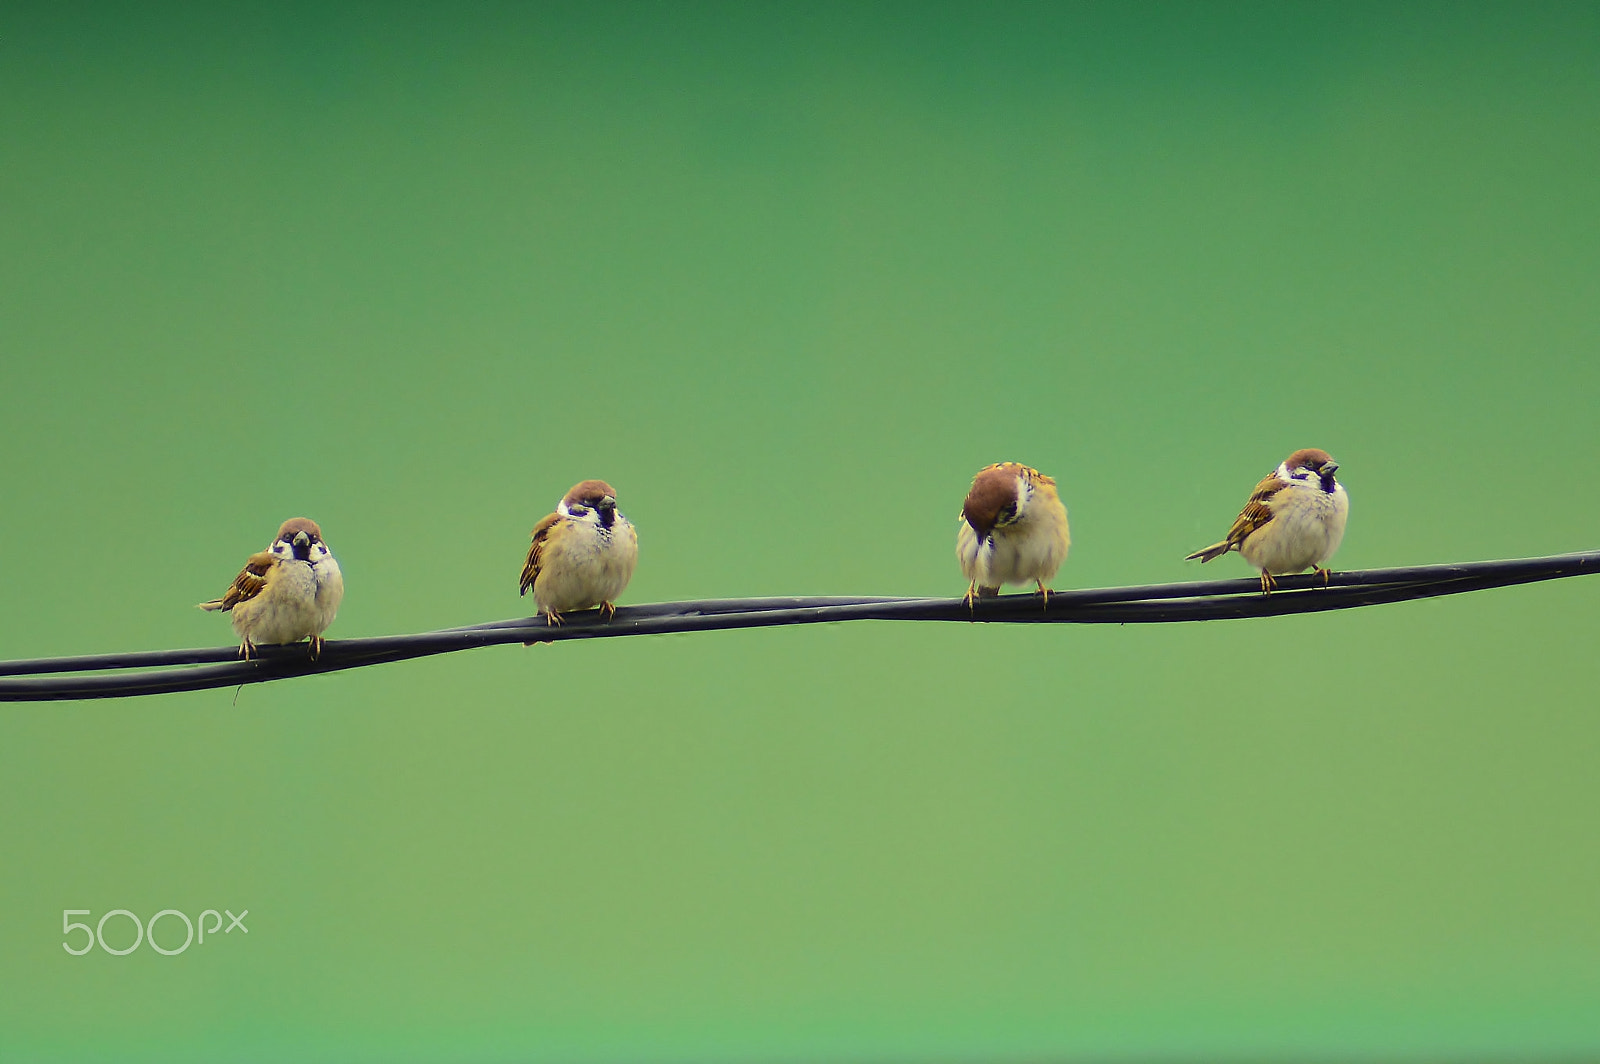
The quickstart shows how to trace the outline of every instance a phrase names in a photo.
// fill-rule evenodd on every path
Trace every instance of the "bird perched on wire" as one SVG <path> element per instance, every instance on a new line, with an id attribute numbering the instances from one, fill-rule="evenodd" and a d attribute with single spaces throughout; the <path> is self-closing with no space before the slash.
<path id="1" fill-rule="evenodd" d="M 616 508 L 615 490 L 602 480 L 585 480 L 572 487 L 553 512 L 540 521 L 532 531 L 532 540 L 520 580 L 521 595 L 532 589 L 537 610 L 544 614 L 550 626 L 561 624 L 563 613 L 598 607 L 608 620 L 615 612 L 615 602 L 630 581 L 638 558 L 637 534 L 631 522 Z"/>
<path id="2" fill-rule="evenodd" d="M 247 661 L 259 644 L 290 644 L 309 638 L 311 658 L 318 658 L 323 642 L 322 635 L 336 616 L 344 592 L 341 569 L 325 543 L 317 523 L 300 516 L 285 521 L 267 550 L 252 555 L 223 597 L 199 604 L 203 610 L 232 612 L 232 628 L 240 639 L 240 653 Z"/>
<path id="3" fill-rule="evenodd" d="M 958 531 L 956 555 L 970 584 L 965 597 L 969 605 L 975 597 L 996 596 L 1004 584 L 1035 583 L 1048 606 L 1049 583 L 1068 554 L 1070 539 L 1067 512 L 1058 495 L 1055 480 L 1029 467 L 1013 461 L 989 466 L 977 474 L 963 506 Z"/>
<path id="4" fill-rule="evenodd" d="M 1249 564 L 1261 570 L 1262 593 L 1269 593 L 1277 586 L 1273 576 L 1290 575 L 1314 567 L 1326 582 L 1330 574 L 1325 564 L 1339 547 L 1346 527 L 1349 506 L 1346 490 L 1334 477 L 1339 464 L 1320 448 L 1296 450 L 1258 484 L 1224 540 L 1187 556 L 1186 560 L 1198 559 L 1203 563 L 1237 549 Z"/>

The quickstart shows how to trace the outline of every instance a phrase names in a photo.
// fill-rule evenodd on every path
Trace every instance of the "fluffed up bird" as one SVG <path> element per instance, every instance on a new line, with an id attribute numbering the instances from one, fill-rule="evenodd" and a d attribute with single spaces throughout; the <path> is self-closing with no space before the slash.
<path id="1" fill-rule="evenodd" d="M 615 612 L 614 603 L 629 583 L 637 562 L 637 536 L 633 525 L 616 507 L 615 491 L 603 480 L 585 480 L 572 487 L 555 510 L 536 525 L 519 584 L 521 595 L 532 589 L 537 609 L 552 627 L 561 623 L 563 613 L 599 607 L 608 620 Z"/>
<path id="2" fill-rule="evenodd" d="M 998 595 L 1003 585 L 1034 583 L 1048 605 L 1049 583 L 1068 554 L 1070 539 L 1067 512 L 1057 493 L 1055 481 L 1030 467 L 1013 461 L 990 466 L 977 473 L 963 507 L 958 530 L 956 555 L 970 584 L 965 598 L 970 606 L 974 598 Z"/>
<path id="3" fill-rule="evenodd" d="M 202 610 L 232 612 L 232 625 L 240 640 L 240 655 L 248 660 L 259 644 L 288 644 L 309 638 L 311 658 L 318 658 L 323 643 L 322 634 L 335 619 L 343 594 L 343 580 L 339 565 L 323 540 L 318 524 L 303 516 L 283 522 L 277 536 L 265 551 L 252 555 L 223 597 L 199 604 Z"/>
<path id="4" fill-rule="evenodd" d="M 1260 570 L 1262 593 L 1270 593 L 1276 585 L 1274 576 L 1295 574 L 1314 567 L 1326 582 L 1330 573 L 1325 564 L 1339 548 L 1346 526 L 1349 506 L 1346 490 L 1334 477 L 1339 465 L 1321 449 L 1296 450 L 1258 484 L 1224 540 L 1187 556 L 1186 560 L 1199 559 L 1203 563 L 1237 549 L 1249 564 Z"/>

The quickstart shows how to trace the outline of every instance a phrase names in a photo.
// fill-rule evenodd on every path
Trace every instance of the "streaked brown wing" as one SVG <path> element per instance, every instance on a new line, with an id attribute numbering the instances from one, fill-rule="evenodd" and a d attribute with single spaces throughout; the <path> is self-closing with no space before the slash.
<path id="1" fill-rule="evenodd" d="M 1269 522 L 1274 515 L 1268 501 L 1279 491 L 1287 485 L 1274 472 L 1269 474 L 1259 483 L 1231 528 L 1226 539 L 1227 543 L 1233 546 L 1240 544 L 1251 534 Z"/>
<path id="2" fill-rule="evenodd" d="M 238 604 L 254 598 L 267 584 L 266 576 L 279 559 L 269 552 L 261 552 L 251 556 L 230 587 L 220 599 L 201 604 L 204 609 L 230 611 Z"/>
<path id="3" fill-rule="evenodd" d="M 532 540 L 526 561 L 520 579 L 519 594 L 526 594 L 539 575 L 544 550 L 550 530 L 562 518 L 559 512 L 548 515 L 539 522 L 532 531 Z"/>
<path id="4" fill-rule="evenodd" d="M 1035 480 L 1049 486 L 1053 487 L 1057 484 L 1054 479 L 1044 474 L 1033 468 L 1024 466 L 1024 470 Z"/>
<path id="5" fill-rule="evenodd" d="M 1052 486 L 1056 483 L 1052 478 L 1043 474 L 1038 470 L 1021 463 L 1013 462 L 993 463 L 980 471 L 976 480 L 992 470 L 1002 470 L 1013 475 L 1023 474 L 1032 479 L 1041 481 Z"/>

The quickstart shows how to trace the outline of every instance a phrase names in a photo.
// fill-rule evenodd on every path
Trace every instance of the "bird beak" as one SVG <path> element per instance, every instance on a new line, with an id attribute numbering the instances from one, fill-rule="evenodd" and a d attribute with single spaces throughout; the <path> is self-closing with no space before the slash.
<path id="1" fill-rule="evenodd" d="M 293 542 L 297 548 L 308 548 L 310 544 L 309 536 L 304 531 L 300 531 L 295 536 Z"/>
<path id="2" fill-rule="evenodd" d="M 606 509 L 614 509 L 616 504 L 614 497 L 608 495 L 602 497 L 599 504 L 599 508 Z"/>
<path id="3" fill-rule="evenodd" d="M 1319 474 L 1325 477 L 1332 476 L 1338 468 L 1338 463 L 1330 461 L 1320 467 Z"/>

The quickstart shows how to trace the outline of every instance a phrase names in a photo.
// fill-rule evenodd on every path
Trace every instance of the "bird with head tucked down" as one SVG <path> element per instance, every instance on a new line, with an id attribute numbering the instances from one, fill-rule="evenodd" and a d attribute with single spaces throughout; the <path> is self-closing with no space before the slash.
<path id="1" fill-rule="evenodd" d="M 1067 555 L 1070 544 L 1069 520 L 1053 479 L 1024 464 L 1007 462 L 986 467 L 976 475 L 964 504 L 959 522 L 956 555 L 969 584 L 965 600 L 998 595 L 1003 585 L 1034 583 L 1048 606 L 1049 584 Z"/>

